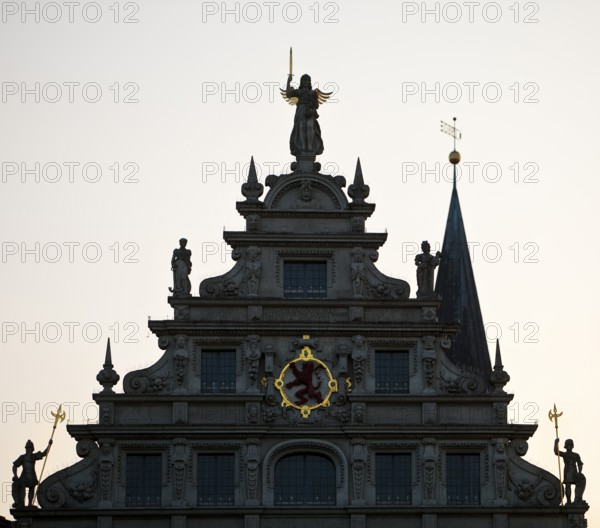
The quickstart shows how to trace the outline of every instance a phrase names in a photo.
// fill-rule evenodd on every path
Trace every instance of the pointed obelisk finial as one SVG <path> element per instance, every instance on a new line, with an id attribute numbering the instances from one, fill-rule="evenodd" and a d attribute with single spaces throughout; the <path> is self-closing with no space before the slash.
<path id="1" fill-rule="evenodd" d="M 248 180 L 249 183 L 254 183 L 258 182 L 255 165 L 254 160 L 252 155 L 249 169 Z"/>
<path id="2" fill-rule="evenodd" d="M 246 182 L 242 184 L 242 193 L 246 198 L 246 203 L 251 203 L 255 204 L 260 203 L 258 199 L 263 193 L 264 188 L 262 184 L 258 182 L 258 180 L 255 166 L 253 156 L 252 156 L 249 168 L 248 177 Z"/>
<path id="3" fill-rule="evenodd" d="M 350 185 L 348 189 L 348 195 L 353 199 L 352 203 L 357 204 L 365 204 L 365 200 L 369 195 L 370 191 L 370 187 L 367 185 L 365 185 L 361 167 L 360 158 L 357 158 L 357 162 L 353 184 Z"/>
<path id="4" fill-rule="evenodd" d="M 112 387 L 119 381 L 120 377 L 114 369 L 112 362 L 110 342 L 110 337 L 107 341 L 107 345 L 103 369 L 98 374 L 96 378 L 97 380 L 104 388 L 101 392 L 101 394 L 114 394 Z"/>
<path id="5" fill-rule="evenodd" d="M 111 353 L 110 340 L 108 337 L 107 342 L 107 346 L 105 356 L 104 367 L 108 367 L 113 368 Z"/>
<path id="6" fill-rule="evenodd" d="M 506 371 L 505 373 L 502 361 L 501 354 L 500 350 L 499 339 L 496 340 L 495 362 L 494 366 L 493 371 L 490 376 L 490 380 L 494 387 L 494 392 L 499 393 L 504 393 L 503 387 L 510 381 L 510 377 Z"/>
<path id="7" fill-rule="evenodd" d="M 456 165 L 460 162 L 461 158 L 460 153 L 456 149 L 456 140 L 462 138 L 462 134 L 456 127 L 456 116 L 453 119 L 453 126 L 441 121 L 441 131 L 447 133 L 453 137 L 453 151 L 449 155 L 449 160 L 452 165 L 453 163 L 453 189 L 456 189 Z"/>
<path id="8" fill-rule="evenodd" d="M 496 341 L 495 359 L 494 370 L 503 370 L 503 368 L 500 349 L 499 341 L 498 337 Z"/>

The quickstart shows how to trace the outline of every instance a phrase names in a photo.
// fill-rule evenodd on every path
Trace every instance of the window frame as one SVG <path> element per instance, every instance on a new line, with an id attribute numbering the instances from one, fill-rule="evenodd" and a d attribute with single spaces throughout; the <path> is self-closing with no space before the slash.
<path id="1" fill-rule="evenodd" d="M 413 463 L 413 453 L 406 451 L 397 451 L 391 452 L 387 451 L 375 452 L 374 462 L 375 468 L 375 503 L 379 506 L 408 506 L 412 505 L 414 480 Z M 406 488 L 403 494 L 408 495 L 408 501 L 398 500 L 400 501 L 385 501 L 379 499 L 380 491 L 383 487 L 380 479 L 382 478 L 378 461 L 385 457 L 397 457 L 408 459 L 408 467 L 405 469 L 406 471 L 407 482 L 402 483 Z M 392 474 L 389 486 L 393 487 L 401 475 Z"/>
<path id="2" fill-rule="evenodd" d="M 445 453 L 444 462 L 445 486 L 445 499 L 447 505 L 456 506 L 481 506 L 482 490 L 482 455 L 481 451 L 468 450 L 470 451 L 449 451 Z M 470 487 L 477 490 L 477 500 L 470 499 L 466 501 L 460 500 L 452 500 L 450 492 L 451 485 L 450 484 L 449 457 L 455 457 L 457 456 L 463 457 L 461 468 L 461 494 L 464 498 L 464 491 L 466 483 L 464 480 L 464 457 L 470 456 L 477 457 L 477 463 L 475 466 L 477 469 L 476 481 L 470 483 Z M 473 493 L 469 493 L 470 498 Z"/>
<path id="3" fill-rule="evenodd" d="M 195 461 L 196 495 L 196 506 L 201 507 L 233 507 L 237 504 L 236 495 L 236 490 L 237 486 L 236 477 L 236 463 L 237 457 L 235 452 L 223 451 L 206 452 L 202 451 L 195 452 Z M 211 502 L 200 502 L 200 497 L 202 488 L 201 469 L 201 465 L 200 461 L 201 457 L 228 457 L 231 462 L 231 483 L 230 481 L 231 490 L 230 501 L 224 502 L 215 501 Z M 215 488 L 215 480 L 219 478 L 220 474 L 215 474 L 210 482 L 211 487 Z M 220 473 L 221 469 L 217 467 L 215 473 Z"/>
<path id="4" fill-rule="evenodd" d="M 328 297 L 330 265 L 328 259 L 321 258 L 301 259 L 289 257 L 283 260 L 282 270 L 283 280 L 283 297 L 287 299 L 323 299 Z M 288 291 L 288 282 L 290 271 L 288 271 L 288 265 L 321 265 L 325 268 L 319 270 L 320 281 L 324 279 L 324 283 L 319 282 L 318 287 L 319 291 L 319 295 L 308 295 L 304 293 L 301 295 L 297 294 L 293 294 Z M 306 274 L 307 270 L 305 268 L 303 275 L 303 280 L 306 280 Z M 295 291 L 299 290 L 299 286 L 306 286 L 300 282 Z"/>
<path id="5" fill-rule="evenodd" d="M 200 394 L 207 395 L 213 395 L 232 394 L 237 392 L 238 357 L 238 353 L 237 348 L 230 348 L 208 349 L 201 349 L 200 353 L 199 366 L 200 374 L 199 378 L 200 382 Z M 214 390 L 207 390 L 205 385 L 210 379 L 206 380 L 206 368 L 205 361 L 209 355 L 216 354 L 220 354 L 222 358 L 223 353 L 231 354 L 233 358 L 233 362 L 229 361 L 227 366 L 231 371 L 227 370 L 226 372 L 232 379 L 226 380 L 229 384 L 223 391 L 218 387 Z M 217 368 L 210 369 L 220 373 L 225 368 L 222 364 L 218 364 Z M 221 379 L 217 378 L 216 383 L 221 382 Z"/>
<path id="6" fill-rule="evenodd" d="M 410 350 L 403 348 L 385 349 L 387 348 L 375 348 L 373 351 L 373 375 L 374 385 L 373 390 L 375 394 L 382 395 L 398 395 L 410 393 Z M 387 381 L 387 377 L 391 371 L 391 366 L 382 368 L 381 372 L 387 373 L 382 380 L 378 367 L 378 357 L 380 358 L 385 354 L 389 354 L 398 356 L 402 355 L 402 365 L 398 365 L 397 369 L 405 373 L 405 378 L 401 379 L 397 382 L 403 386 L 395 391 L 392 387 L 387 389 L 378 385 Z M 391 383 L 395 382 L 392 378 Z"/>
<path id="7" fill-rule="evenodd" d="M 124 454 L 125 466 L 124 474 L 125 478 L 125 498 L 124 496 L 125 507 L 130 508 L 162 507 L 163 503 L 162 491 L 164 486 L 164 478 L 165 472 L 163 452 L 149 451 L 132 451 Z M 129 491 L 132 480 L 130 477 L 130 457 L 157 457 L 159 462 L 159 469 L 160 469 L 158 490 L 157 499 L 158 499 L 157 503 L 131 503 L 129 500 L 130 495 Z M 142 484 L 146 483 L 148 479 L 146 474 L 142 474 Z M 145 489 L 143 485 L 141 489 Z"/>
<path id="8" fill-rule="evenodd" d="M 338 504 L 338 469 L 334 460 L 327 454 L 319 452 L 308 451 L 295 452 L 287 453 L 278 458 L 274 465 L 273 472 L 273 505 L 276 507 L 334 507 Z M 278 475 L 278 469 L 284 461 L 301 457 L 300 463 L 296 465 L 303 470 L 302 477 L 302 494 L 303 498 L 302 502 L 298 501 L 278 501 L 277 497 L 278 493 L 281 475 Z M 310 480 L 311 476 L 320 477 L 320 472 L 324 466 L 318 469 L 313 467 L 315 475 L 305 469 L 310 467 L 307 462 L 307 457 L 313 457 L 316 459 L 321 459 L 328 462 L 330 473 L 327 478 L 331 479 L 330 486 L 326 493 L 331 491 L 331 500 L 315 502 L 306 500 L 307 496 L 307 490 L 313 487 L 313 480 Z"/>

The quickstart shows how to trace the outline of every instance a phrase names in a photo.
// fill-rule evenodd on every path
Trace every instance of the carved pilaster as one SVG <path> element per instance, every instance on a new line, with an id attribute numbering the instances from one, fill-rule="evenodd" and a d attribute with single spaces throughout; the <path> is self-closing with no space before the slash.
<path id="1" fill-rule="evenodd" d="M 258 384 L 258 375 L 259 361 L 261 354 L 258 344 L 260 339 L 258 335 L 250 335 L 247 336 L 244 348 L 244 356 L 246 365 L 248 384 L 247 392 L 252 393 L 259 393 Z"/>
<path id="2" fill-rule="evenodd" d="M 258 505 L 259 503 L 258 495 L 259 467 L 260 462 L 259 445 L 259 439 L 248 439 L 246 443 L 246 455 L 245 459 L 246 465 L 246 505 Z"/>
<path id="3" fill-rule="evenodd" d="M 336 352 L 338 360 L 337 363 L 337 370 L 338 374 L 346 374 L 348 370 L 347 359 L 350 353 L 346 344 L 347 343 L 339 343 L 336 347 Z"/>
<path id="4" fill-rule="evenodd" d="M 180 394 L 188 393 L 185 387 L 185 380 L 189 356 L 187 348 L 187 337 L 184 335 L 177 335 L 175 338 L 175 349 L 173 353 L 173 361 L 176 378 L 176 387 L 173 393 Z"/>
<path id="5" fill-rule="evenodd" d="M 500 506 L 504 506 L 508 504 L 506 493 L 507 485 L 507 459 L 506 446 L 509 439 L 499 438 L 492 440 L 492 444 L 495 446 L 494 459 L 494 476 L 496 495 L 494 499 L 494 505 Z"/>
<path id="6" fill-rule="evenodd" d="M 434 345 L 435 339 L 433 336 L 423 336 L 423 353 L 422 358 L 425 387 L 423 393 L 428 394 L 433 394 L 436 392 L 433 386 L 435 377 L 436 361 L 436 353 Z"/>
<path id="7" fill-rule="evenodd" d="M 172 505 L 183 507 L 188 505 L 185 499 L 185 479 L 187 467 L 188 455 L 188 449 L 187 440 L 183 438 L 176 438 L 173 440 L 172 451 L 173 481 L 173 500 Z"/>
<path id="8" fill-rule="evenodd" d="M 365 255 L 361 247 L 354 247 L 351 252 L 351 279 L 353 287 L 353 296 L 356 298 L 362 298 L 366 292 L 367 284 L 368 286 L 367 274 L 364 261 Z"/>
<path id="9" fill-rule="evenodd" d="M 352 339 L 354 346 L 352 353 L 352 357 L 354 369 L 354 374 L 355 388 L 356 392 L 362 392 L 364 389 L 363 383 L 367 357 L 367 346 L 364 340 L 364 337 L 360 335 L 355 335 Z"/>
<path id="10" fill-rule="evenodd" d="M 248 296 L 257 296 L 259 283 L 261 274 L 261 264 L 260 259 L 261 249 L 256 246 L 250 246 L 246 252 L 245 271 L 244 280 L 246 284 Z"/>
<path id="11" fill-rule="evenodd" d="M 112 444 L 108 441 L 100 442 L 100 456 L 98 462 L 98 466 L 100 478 L 100 500 L 98 506 L 100 508 L 111 508 L 112 506 L 111 488 L 112 482 L 113 467 Z"/>
<path id="12" fill-rule="evenodd" d="M 274 357 L 275 353 L 272 344 L 267 344 L 264 349 L 265 364 L 264 369 L 265 367 L 265 375 L 273 375 L 274 367 Z"/>
<path id="13" fill-rule="evenodd" d="M 423 505 L 436 505 L 437 503 L 436 483 L 437 455 L 437 446 L 434 438 L 426 438 L 423 440 L 422 455 L 423 479 L 424 485 Z"/>
<path id="14" fill-rule="evenodd" d="M 365 474 L 367 459 L 366 447 L 363 439 L 352 439 L 353 451 L 351 462 L 352 466 L 353 497 L 351 504 L 359 506 L 365 504 L 364 488 Z"/>

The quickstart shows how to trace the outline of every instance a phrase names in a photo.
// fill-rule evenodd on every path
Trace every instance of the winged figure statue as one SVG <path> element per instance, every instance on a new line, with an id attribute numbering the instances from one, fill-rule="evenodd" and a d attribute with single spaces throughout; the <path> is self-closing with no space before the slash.
<path id="1" fill-rule="evenodd" d="M 319 116 L 317 110 L 320 104 L 325 103 L 333 92 L 324 92 L 318 89 L 312 89 L 311 78 L 308 74 L 302 75 L 299 88 L 291 87 L 292 74 L 289 74 L 287 81 L 286 89 L 280 89 L 282 97 L 291 105 L 296 105 L 293 129 L 290 138 L 290 153 L 295 156 L 308 155 L 318 155 L 322 154 L 324 147 L 319 124 L 317 120 Z"/>

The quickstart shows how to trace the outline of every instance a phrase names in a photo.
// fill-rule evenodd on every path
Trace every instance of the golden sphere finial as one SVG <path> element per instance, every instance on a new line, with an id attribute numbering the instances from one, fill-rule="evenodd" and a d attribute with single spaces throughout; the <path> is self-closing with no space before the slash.
<path id="1" fill-rule="evenodd" d="M 451 164 L 455 165 L 459 163 L 461 159 L 461 156 L 459 152 L 455 150 L 453 150 L 449 155 L 449 160 Z"/>

